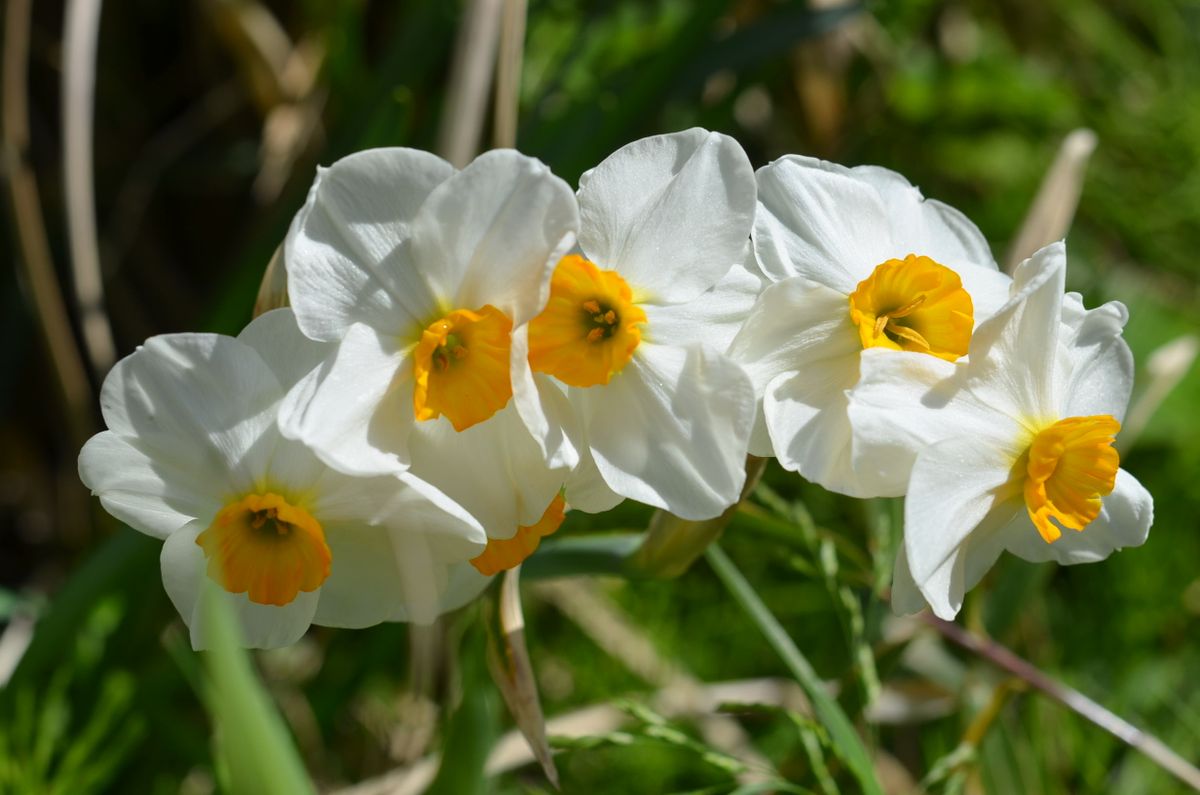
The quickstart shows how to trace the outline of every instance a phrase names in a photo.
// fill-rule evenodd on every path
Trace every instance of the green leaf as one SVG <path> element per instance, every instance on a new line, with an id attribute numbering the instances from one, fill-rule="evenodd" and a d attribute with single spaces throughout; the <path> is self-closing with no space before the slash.
<path id="1" fill-rule="evenodd" d="M 226 601 L 221 599 L 216 587 L 206 580 L 203 596 L 204 604 L 202 619 L 210 650 L 205 656 L 210 680 L 208 705 L 216 732 L 215 748 L 217 769 L 225 775 L 228 789 L 236 795 L 301 795 L 315 791 L 282 718 L 253 670 L 248 652 L 242 648 L 236 618 Z"/>
<path id="2" fill-rule="evenodd" d="M 813 668 L 746 579 L 720 548 L 714 544 L 707 549 L 706 556 L 715 573 L 738 603 L 747 613 L 806 693 L 821 724 L 828 731 L 832 747 L 847 765 L 859 783 L 863 792 L 872 795 L 883 795 L 875 775 L 871 759 L 849 719 L 828 692 Z"/>
<path id="3" fill-rule="evenodd" d="M 495 740 L 497 715 L 491 686 L 484 668 L 485 648 L 477 628 L 468 628 L 461 659 L 463 668 L 462 701 L 450 717 L 442 750 L 442 760 L 436 777 L 425 795 L 483 795 L 490 791 L 484 767 Z"/>
<path id="4" fill-rule="evenodd" d="M 630 558 L 640 545 L 643 533 L 612 533 L 612 534 L 576 536 L 559 539 L 549 539 L 543 542 L 530 558 L 523 563 L 522 574 L 526 579 L 543 579 L 584 574 L 611 574 L 629 577 L 634 575 L 628 564 Z"/>

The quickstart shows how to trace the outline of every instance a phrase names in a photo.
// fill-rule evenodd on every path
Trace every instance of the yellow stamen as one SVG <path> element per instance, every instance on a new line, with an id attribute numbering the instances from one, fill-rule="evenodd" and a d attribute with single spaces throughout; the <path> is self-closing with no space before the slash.
<path id="1" fill-rule="evenodd" d="M 1028 452 L 1024 496 L 1029 516 L 1047 544 L 1061 537 L 1060 527 L 1080 531 L 1100 514 L 1102 498 L 1112 492 L 1119 465 L 1119 456 L 1112 444 L 1121 424 L 1110 415 L 1066 418 L 1042 429 L 1034 438 Z"/>
<path id="2" fill-rule="evenodd" d="M 967 353 L 973 326 L 973 304 L 957 273 L 927 257 L 910 254 L 903 260 L 891 259 L 877 266 L 869 277 L 861 282 L 849 297 L 851 318 L 858 328 L 863 348 L 878 347 L 926 353 L 952 362 Z"/>
<path id="3" fill-rule="evenodd" d="M 260 494 L 252 494 L 228 504 L 217 514 L 211 525 L 196 537 L 196 544 L 202 547 L 206 558 L 208 575 L 230 593 L 247 593 L 249 600 L 259 604 L 281 606 L 292 602 L 301 591 L 310 592 L 320 587 L 330 573 L 332 557 L 320 524 L 304 509 L 291 504 L 278 494 L 267 492 Z"/>
<path id="4" fill-rule="evenodd" d="M 505 406 L 511 397 L 510 358 L 512 322 L 502 311 L 488 304 L 477 310 L 456 310 L 430 325 L 424 332 L 413 353 L 414 391 L 414 413 L 417 420 L 429 420 L 444 414 L 458 432 L 490 417 Z"/>
<path id="5" fill-rule="evenodd" d="M 516 534 L 510 539 L 490 539 L 483 553 L 469 562 L 483 575 L 490 576 L 514 567 L 521 563 L 536 550 L 542 538 L 552 534 L 559 528 L 565 517 L 565 501 L 560 493 L 551 502 L 537 523 L 531 526 L 520 526 Z"/>
<path id="6" fill-rule="evenodd" d="M 577 255 L 568 255 L 559 262 L 552 276 L 550 295 L 546 308 L 529 325 L 530 365 L 536 371 L 548 373 L 572 386 L 583 387 L 605 384 L 628 363 L 641 340 L 641 326 L 647 322 L 645 312 L 634 303 L 630 287 L 617 272 L 600 270 L 595 264 Z"/>

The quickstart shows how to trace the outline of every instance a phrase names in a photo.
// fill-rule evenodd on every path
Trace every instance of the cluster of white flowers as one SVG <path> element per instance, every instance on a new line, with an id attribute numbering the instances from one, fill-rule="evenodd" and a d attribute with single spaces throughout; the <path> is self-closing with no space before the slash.
<path id="1" fill-rule="evenodd" d="M 116 366 L 103 385 L 102 406 L 107 426 L 80 453 L 80 475 L 111 514 L 164 541 L 161 570 L 168 593 L 202 648 L 198 593 L 206 576 L 221 585 L 253 647 L 291 643 L 312 624 L 356 628 L 394 619 L 426 623 L 477 596 L 494 573 L 520 563 L 571 509 L 598 513 L 627 497 L 692 520 L 715 517 L 740 498 L 746 453 L 776 457 L 782 466 L 837 492 L 859 497 L 907 495 L 904 549 L 897 562 L 893 601 L 898 610 L 932 609 L 948 618 L 1004 549 L 1031 560 L 1092 561 L 1145 539 L 1153 514 L 1150 495 L 1119 466 L 1113 441 L 1130 395 L 1133 359 L 1120 335 L 1127 313 L 1115 302 L 1090 311 L 1064 289 L 1065 247 L 1049 245 L 1008 276 L 1000 273 L 979 230 L 963 216 L 888 170 L 786 156 L 755 173 L 740 146 L 727 136 L 697 129 L 634 141 L 585 174 L 576 193 L 538 161 L 512 151 L 489 151 L 460 171 L 429 153 L 403 149 L 361 151 L 320 171 L 283 244 L 290 306 L 257 317 L 236 339 L 207 333 L 156 336 Z"/>

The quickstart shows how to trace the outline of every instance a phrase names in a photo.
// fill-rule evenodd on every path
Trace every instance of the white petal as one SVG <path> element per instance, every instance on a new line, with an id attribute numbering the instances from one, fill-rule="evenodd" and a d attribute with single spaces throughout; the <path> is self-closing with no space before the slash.
<path id="1" fill-rule="evenodd" d="M 391 619 L 399 606 L 405 603 L 393 549 L 392 532 L 386 528 L 345 522 L 326 526 L 326 539 L 332 554 L 332 564 L 329 578 L 322 585 L 313 623 L 324 626 L 359 628 L 371 626 Z"/>
<path id="2" fill-rule="evenodd" d="M 766 288 L 730 348 L 730 355 L 747 370 L 758 394 L 763 396 L 762 415 L 775 455 L 782 465 L 825 487 L 845 493 L 856 494 L 860 490 L 850 466 L 850 432 L 845 393 L 857 380 L 861 343 L 850 319 L 846 297 L 827 287 L 802 278 L 790 278 Z M 760 437 L 751 452 L 762 453 Z"/>
<path id="3" fill-rule="evenodd" d="M 363 475 L 394 474 L 407 468 L 408 456 L 407 441 L 415 420 L 412 404 L 413 386 L 411 365 L 408 356 L 368 326 L 354 323 L 338 346 L 333 356 L 306 376 L 288 393 L 279 409 L 279 428 L 286 437 L 299 440 L 313 449 L 326 464 L 348 474 Z"/>
<path id="4" fill-rule="evenodd" d="M 100 499 L 103 506 L 111 515 L 148 535 L 164 538 L 194 519 L 210 520 L 221 508 L 220 500 L 225 488 L 224 479 L 196 467 L 197 461 L 185 453 L 153 459 L 111 432 L 103 432 L 91 438 L 80 452 L 79 471 L 81 479 Z"/>
<path id="5" fill-rule="evenodd" d="M 753 391 L 747 375 L 729 359 L 699 346 L 677 348 L 642 342 L 629 364 L 606 386 L 572 391 L 572 401 L 577 400 L 597 467 L 613 492 L 667 510 L 685 519 L 713 518 L 738 499 L 745 477 L 744 464 L 753 416 Z"/>
<path id="6" fill-rule="evenodd" d="M 854 360 L 846 357 L 833 357 L 811 362 L 812 370 L 790 375 L 781 375 L 769 385 L 763 404 L 763 412 L 775 455 L 780 465 L 829 490 L 852 496 L 870 496 L 853 468 L 851 427 L 847 412 L 846 390 L 853 385 L 857 370 Z"/>
<path id="7" fill-rule="evenodd" d="M 965 266 L 957 270 L 964 288 L 972 299 L 974 324 L 976 327 L 998 311 L 1009 301 L 1012 282 L 1011 277 L 999 271 L 984 267 Z"/>
<path id="8" fill-rule="evenodd" d="M 755 181 L 751 164 L 739 144 L 728 136 L 695 128 L 682 132 L 645 138 L 622 147 L 581 178 L 578 196 L 581 216 L 580 245 L 586 256 L 602 268 L 618 270 L 636 291 L 657 303 L 677 303 L 692 299 L 717 283 L 732 266 L 744 260 L 755 210 Z"/>
<path id="9" fill-rule="evenodd" d="M 891 220 L 878 190 L 866 180 L 855 177 L 849 169 L 817 159 L 791 155 L 775 161 L 757 171 L 759 205 L 753 230 L 754 250 L 759 264 L 768 278 L 777 281 L 802 275 L 847 296 L 879 263 L 911 252 L 898 252 L 893 245 Z"/>
<path id="10" fill-rule="evenodd" d="M 566 468 L 552 469 L 546 466 L 541 450 L 511 403 L 486 421 L 457 433 L 445 418 L 418 423 L 410 439 L 414 474 L 436 487 L 464 508 L 482 524 L 490 538 L 510 538 L 519 526 L 537 523 L 568 476 Z"/>
<path id="11" fill-rule="evenodd" d="M 412 322 L 425 323 L 438 304 L 426 275 L 414 268 L 407 248 L 412 220 L 432 189 L 454 174 L 453 166 L 428 153 L 409 148 L 372 149 L 350 155 L 319 171 L 305 205 L 292 223 L 285 244 L 290 299 L 304 333 L 315 339 L 337 341 L 354 322 L 366 323 L 386 334 L 402 334 Z"/>
<path id="12" fill-rule="evenodd" d="M 539 161 L 510 150 L 494 150 L 484 154 L 433 190 L 412 224 L 412 259 L 435 287 L 437 298 L 453 308 L 477 309 L 489 303 L 506 312 L 517 327 L 538 313 L 548 297 L 550 271 L 573 243 L 578 224 L 578 208 L 569 187 Z"/>
<path id="13" fill-rule="evenodd" d="M 755 404 L 755 415 L 749 440 L 748 450 L 749 454 L 765 458 L 776 457 L 766 422 L 761 399 Z"/>
<path id="14" fill-rule="evenodd" d="M 1059 406 L 1055 393 L 1056 379 L 1055 363 L 1061 322 L 1065 268 L 1065 248 L 1061 242 L 1042 248 L 1017 268 L 1012 287 L 1012 297 L 995 315 L 979 325 L 972 336 L 969 351 L 971 377 L 992 382 L 1009 397 L 1010 410 L 1029 416 L 1049 417 L 1058 414 Z"/>
<path id="15" fill-rule="evenodd" d="M 992 314 L 1005 300 L 1007 277 L 999 274 L 988 245 L 977 227 L 959 212 L 940 202 L 928 200 L 900 174 L 877 166 L 845 167 L 811 158 L 788 156 L 758 171 L 760 207 L 754 232 L 755 252 L 766 275 L 776 281 L 793 276 L 804 276 L 848 295 L 879 263 L 913 254 L 927 256 L 959 273 L 974 302 L 977 320 Z"/>
<path id="16" fill-rule="evenodd" d="M 810 375 L 812 362 L 835 357 L 853 357 L 857 367 L 857 355 L 861 348 L 857 331 L 849 317 L 849 307 L 846 296 L 820 284 L 796 277 L 768 286 L 761 294 L 749 313 L 742 328 L 731 342 L 728 353 L 749 375 L 759 396 L 765 393 L 767 385 L 781 375 L 798 373 L 803 367 Z"/>
<path id="17" fill-rule="evenodd" d="M 600 513 L 609 510 L 622 502 L 624 498 L 612 490 L 605 481 L 589 448 L 583 447 L 582 455 L 576 467 L 572 469 L 566 480 L 564 496 L 569 507 L 589 513 Z"/>
<path id="18" fill-rule="evenodd" d="M 513 403 L 519 416 L 540 447 L 546 466 L 552 469 L 575 467 L 580 457 L 580 449 L 567 430 L 567 426 L 577 424 L 572 407 L 556 381 L 546 376 L 533 373 L 528 364 L 528 324 L 512 334 L 512 349 L 513 365 L 511 372 L 513 391 Z"/>
<path id="19" fill-rule="evenodd" d="M 206 523 L 194 522 L 167 537 L 161 555 L 161 566 L 164 586 L 172 602 L 190 630 L 191 645 L 198 650 L 209 648 L 203 625 L 201 589 L 209 586 L 218 590 L 218 596 L 231 607 L 240 625 L 242 645 L 252 648 L 273 648 L 293 644 L 308 630 L 317 606 L 319 591 L 298 594 L 295 600 L 283 607 L 251 603 L 245 594 L 231 594 L 223 591 L 205 575 L 205 560 L 202 550 L 195 542 L 197 536 L 205 529 Z"/>
<path id="20" fill-rule="evenodd" d="M 976 225 L 957 210 L 939 201 L 927 199 L 899 173 L 877 166 L 859 166 L 849 170 L 850 174 L 871 184 L 878 192 L 895 231 L 893 238 L 899 249 L 892 257 L 900 258 L 910 253 L 927 256 L 944 265 L 962 273 L 973 267 L 981 267 L 986 271 L 997 272 L 997 267 L 986 239 Z"/>
<path id="21" fill-rule="evenodd" d="M 305 375 L 334 353 L 336 347 L 332 344 L 317 342 L 305 336 L 298 327 L 293 310 L 288 307 L 267 312 L 255 319 L 242 330 L 237 339 L 255 350 L 275 374 L 284 390 L 288 390 Z"/>
<path id="22" fill-rule="evenodd" d="M 1153 519 L 1153 498 L 1133 476 L 1122 469 L 1118 471 L 1114 491 L 1103 498 L 1101 514 L 1081 531 L 1066 529 L 1060 538 L 1052 543 L 1045 543 L 1028 517 L 1028 512 L 1023 510 L 1005 530 L 1004 541 L 1008 550 L 1022 558 L 1035 562 L 1055 561 L 1063 565 L 1096 562 L 1123 548 L 1140 546 L 1145 542 Z"/>
<path id="23" fill-rule="evenodd" d="M 1008 396 L 990 382 L 970 378 L 970 368 L 924 354 L 875 348 L 863 351 L 860 360 L 860 378 L 849 394 L 848 416 L 853 429 L 853 467 L 863 480 L 872 483 L 880 496 L 899 496 L 904 493 L 915 457 L 927 447 L 948 438 L 973 437 L 994 447 L 1008 447 L 1015 456 L 1021 452 L 1013 447 L 1021 436 L 1023 424 L 1007 410 Z"/>
<path id="24" fill-rule="evenodd" d="M 1122 420 L 1130 399 L 1134 375 L 1134 363 L 1131 351 L 1121 335 L 1129 313 L 1121 302 L 1110 302 L 1086 312 L 1077 295 L 1069 293 L 1063 307 L 1064 331 L 1059 341 L 1060 346 L 1057 393 L 1062 416 L 1087 416 L 1107 414 Z"/>
<path id="25" fill-rule="evenodd" d="M 272 371 L 253 349 L 235 339 L 213 334 L 176 334 L 153 337 L 132 354 L 118 362 L 106 378 L 101 393 L 101 406 L 108 428 L 154 460 L 168 462 L 187 456 L 193 461 L 188 470 L 223 483 L 228 491 L 239 491 L 249 487 L 263 471 L 274 441 L 273 430 L 276 406 L 284 391 Z"/>
<path id="26" fill-rule="evenodd" d="M 966 588 L 961 553 L 970 536 L 994 510 L 1000 510 L 1013 494 L 1008 475 L 1014 463 L 1008 451 L 998 450 L 971 438 L 951 438 L 927 448 L 917 459 L 912 471 L 905 507 L 905 549 L 913 578 L 936 614 L 944 618 L 952 618 L 959 608 Z"/>
<path id="27" fill-rule="evenodd" d="M 445 593 L 442 600 L 441 609 L 443 613 L 459 609 L 475 599 L 485 590 L 493 578 L 484 576 L 468 563 L 463 563 L 450 567 Z"/>
<path id="28" fill-rule="evenodd" d="M 764 286 L 763 279 L 738 263 L 716 285 L 690 301 L 668 305 L 642 304 L 647 316 L 645 340 L 662 344 L 680 346 L 696 343 L 701 343 L 718 352 L 726 351 L 742 327 Z"/>
<path id="29" fill-rule="evenodd" d="M 891 606 L 894 612 L 899 615 L 908 615 L 915 614 L 926 608 L 928 604 L 917 585 L 914 579 L 907 561 L 907 555 L 902 544 L 897 552 L 894 568 L 891 596 Z"/>
<path id="30" fill-rule="evenodd" d="M 431 624 L 441 612 L 442 600 L 447 591 L 449 576 L 447 564 L 437 559 L 429 542 L 429 538 L 423 534 L 411 534 L 400 543 L 396 543 L 397 539 L 393 539 L 393 559 L 398 569 L 403 601 L 403 609 L 397 612 L 396 616 L 421 625 Z"/>
<path id="31" fill-rule="evenodd" d="M 462 546 L 462 554 L 471 557 L 481 552 L 487 540 L 484 530 L 468 511 L 439 489 L 409 471 L 393 476 L 367 477 L 352 477 L 327 469 L 322 478 L 310 489 L 317 495 L 312 503 L 312 511 L 323 522 L 380 525 L 407 532 L 421 532 L 458 539 Z"/>

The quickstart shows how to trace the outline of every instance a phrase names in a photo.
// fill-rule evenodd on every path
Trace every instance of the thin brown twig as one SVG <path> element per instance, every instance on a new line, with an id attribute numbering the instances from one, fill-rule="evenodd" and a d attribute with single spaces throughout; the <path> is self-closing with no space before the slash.
<path id="1" fill-rule="evenodd" d="M 66 306 L 58 283 L 42 213 L 37 182 L 27 158 L 30 138 L 27 87 L 32 0 L 9 0 L 5 22 L 3 68 L 3 126 L 4 160 L 10 199 L 20 253 L 18 260 L 33 300 L 35 314 L 63 403 L 70 436 L 75 443 L 82 444 L 92 430 L 91 407 L 93 397 L 83 360 L 71 330 Z"/>
<path id="2" fill-rule="evenodd" d="M 491 84 L 499 35 L 500 0 L 470 0 L 465 10 L 455 46 L 438 137 L 437 152 L 457 167 L 464 167 L 477 153 L 488 102 L 488 89 Z"/>
<path id="3" fill-rule="evenodd" d="M 105 307 L 97 229 L 93 162 L 93 143 L 96 57 L 102 2 L 98 0 L 67 0 L 64 27 L 64 65 L 62 79 L 65 205 L 73 283 L 84 347 L 93 373 L 100 379 L 110 369 L 116 358 L 116 348 L 110 322 Z"/>
<path id="4" fill-rule="evenodd" d="M 1049 676 L 1030 663 L 996 642 L 973 634 L 954 623 L 945 621 L 927 612 L 920 615 L 921 619 L 949 640 L 1018 678 L 1145 755 L 1162 768 L 1195 790 L 1200 792 L 1200 770 L 1182 757 L 1156 737 L 1138 728 L 1081 693 Z"/>
<path id="5" fill-rule="evenodd" d="M 504 0 L 497 69 L 493 130 L 493 140 L 495 148 L 515 148 L 518 122 L 520 81 L 522 72 L 527 11 L 527 0 Z"/>

